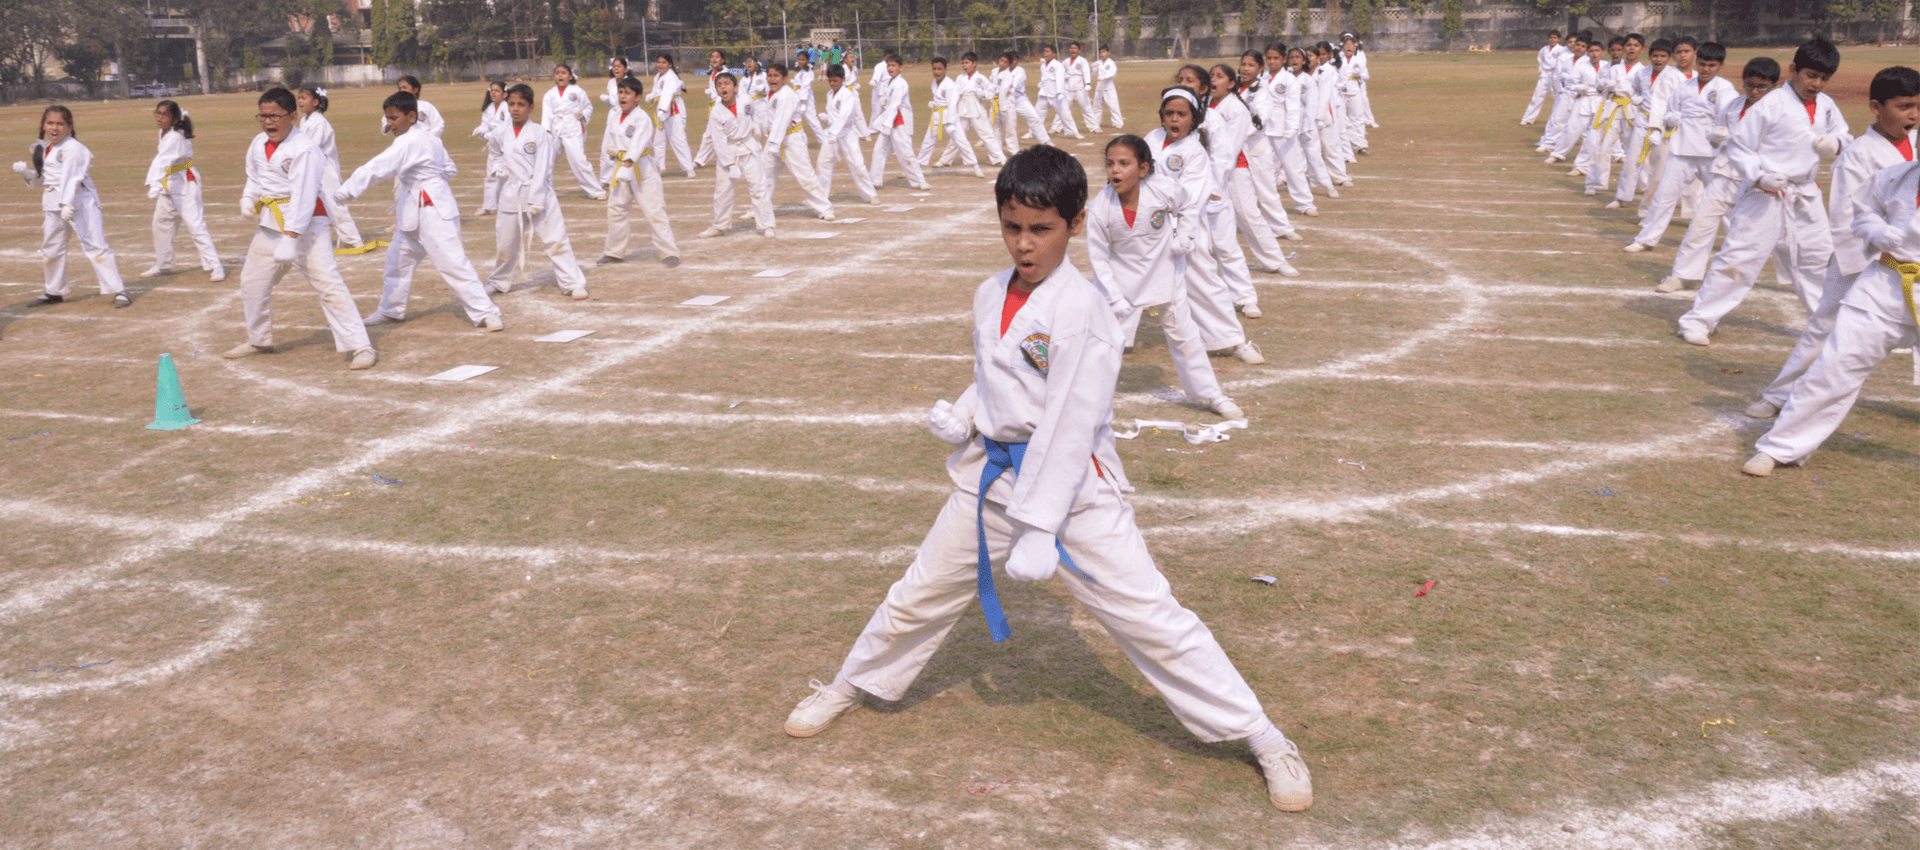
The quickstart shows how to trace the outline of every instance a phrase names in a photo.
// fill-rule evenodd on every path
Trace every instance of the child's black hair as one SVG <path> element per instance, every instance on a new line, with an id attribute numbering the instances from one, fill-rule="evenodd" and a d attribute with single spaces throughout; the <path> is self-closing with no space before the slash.
<path id="1" fill-rule="evenodd" d="M 1696 61 L 1724 63 L 1727 55 L 1726 47 L 1718 43 L 1709 41 L 1701 44 L 1697 49 Z"/>
<path id="2" fill-rule="evenodd" d="M 1014 155 L 1001 168 L 995 182 L 996 208 L 1004 208 L 1015 202 L 1035 210 L 1054 209 L 1065 221 L 1072 222 L 1084 211 L 1088 195 L 1088 179 L 1084 168 L 1073 155 L 1051 145 L 1036 145 Z"/>
<path id="3" fill-rule="evenodd" d="M 1626 37 L 1617 36 L 1610 39 L 1607 45 L 1609 49 L 1615 46 L 1625 47 L 1626 42 Z"/>
<path id="4" fill-rule="evenodd" d="M 630 64 L 626 58 L 622 55 L 616 55 L 609 58 L 609 69 L 610 73 L 612 64 L 617 62 L 624 68 L 628 69 L 627 74 L 631 74 Z"/>
<path id="5" fill-rule="evenodd" d="M 634 92 L 638 96 L 644 96 L 644 89 L 642 84 L 638 79 L 630 76 L 618 79 L 617 88 Z"/>
<path id="6" fill-rule="evenodd" d="M 779 62 L 775 62 L 765 66 L 765 68 L 769 73 L 777 69 L 783 77 L 791 77 L 791 70 L 785 63 Z"/>
<path id="7" fill-rule="evenodd" d="M 969 51 L 962 54 L 961 59 L 963 61 L 971 61 L 978 62 L 978 57 L 976 53 L 972 51 Z"/>
<path id="8" fill-rule="evenodd" d="M 1204 105 L 1211 89 L 1210 72 L 1205 68 L 1197 64 L 1186 64 L 1177 69 L 1174 78 L 1177 86 L 1181 71 L 1193 71 L 1202 85 L 1195 92 L 1201 96 Z"/>
<path id="9" fill-rule="evenodd" d="M 1769 57 L 1761 56 L 1750 60 L 1745 66 L 1742 73 L 1742 79 L 1757 77 L 1767 80 L 1770 84 L 1779 82 L 1781 74 L 1781 68 L 1777 61 Z"/>
<path id="10" fill-rule="evenodd" d="M 1017 62 L 1020 57 L 1018 53 L 1012 50 L 1002 52 L 1001 57 L 1011 62 Z"/>
<path id="11" fill-rule="evenodd" d="M 1039 49 L 1045 52 L 1057 52 L 1052 44 L 1042 44 Z"/>
<path id="12" fill-rule="evenodd" d="M 410 93 L 397 91 L 385 99 L 382 105 L 382 110 L 389 108 L 395 108 L 404 114 L 418 114 L 418 99 Z"/>
<path id="13" fill-rule="evenodd" d="M 1137 160 L 1146 166 L 1149 177 L 1156 172 L 1156 165 L 1151 152 L 1150 146 L 1141 137 L 1129 134 L 1125 134 L 1113 138 L 1103 150 L 1108 151 L 1117 146 L 1125 146 L 1135 155 Z"/>
<path id="14" fill-rule="evenodd" d="M 674 68 L 674 60 L 670 53 L 663 51 L 654 53 L 652 61 L 657 62 L 663 59 L 667 61 L 670 69 Z"/>
<path id="15" fill-rule="evenodd" d="M 712 82 L 716 84 L 723 79 L 738 87 L 738 79 L 730 72 L 720 72 L 711 76 Z"/>
<path id="16" fill-rule="evenodd" d="M 1792 63 L 1797 70 L 1809 70 L 1823 74 L 1830 75 L 1836 72 L 1839 66 L 1841 57 L 1838 48 L 1825 38 L 1816 37 L 1797 49 Z"/>
<path id="17" fill-rule="evenodd" d="M 503 94 L 502 102 L 504 102 L 507 86 L 505 82 L 497 80 L 489 80 L 487 91 L 483 94 L 482 115 L 494 105 L 491 96 L 493 88 L 497 86 L 502 90 Z"/>
<path id="18" fill-rule="evenodd" d="M 411 88 L 416 92 L 422 91 L 422 87 L 418 78 L 413 75 L 403 75 L 397 79 L 397 84 L 405 84 Z"/>
<path id="19" fill-rule="evenodd" d="M 901 54 L 889 52 L 883 57 L 883 62 L 888 63 L 900 63 L 904 64 L 904 60 Z"/>
<path id="20" fill-rule="evenodd" d="M 1547 34 L 1549 38 L 1556 37 L 1560 37 L 1561 33 L 1557 30 L 1550 30 L 1548 34 Z"/>
<path id="21" fill-rule="evenodd" d="M 163 100 L 156 104 L 156 110 L 167 110 L 174 120 L 172 130 L 179 132 L 187 139 L 194 138 L 193 126 L 190 117 L 181 109 L 177 103 L 171 100 Z"/>
<path id="22" fill-rule="evenodd" d="M 523 98 L 530 107 L 538 103 L 533 89 L 528 85 L 523 83 L 521 84 L 516 84 L 507 89 L 506 98 L 509 99 L 517 95 Z"/>
<path id="23" fill-rule="evenodd" d="M 1920 96 L 1920 72 L 1904 66 L 1893 66 L 1880 70 L 1874 77 L 1870 85 L 1869 99 L 1884 105 L 1895 98 Z"/>
<path id="24" fill-rule="evenodd" d="M 1644 47 L 1647 43 L 1646 39 L 1642 34 L 1635 32 L 1625 35 L 1625 41 L 1630 42 L 1637 41 Z"/>
<path id="25" fill-rule="evenodd" d="M 271 103 L 282 108 L 290 115 L 297 114 L 297 102 L 292 92 L 283 87 L 276 87 L 267 90 L 261 94 L 256 104 L 264 104 Z M 411 95 L 406 96 L 411 99 Z"/>
<path id="26" fill-rule="evenodd" d="M 47 106 L 44 110 L 41 117 L 39 131 L 39 139 L 44 140 L 45 136 L 44 124 L 47 115 L 57 113 L 62 116 L 69 127 L 68 137 L 78 138 L 72 113 L 68 107 L 56 104 Z M 46 146 L 43 141 L 35 144 L 33 148 L 32 163 L 37 175 L 44 176 L 44 153 Z"/>
<path id="27" fill-rule="evenodd" d="M 1583 43 L 1592 43 L 1594 36 L 1591 30 L 1582 30 L 1573 37 Z"/>
<path id="28" fill-rule="evenodd" d="M 1694 37 L 1688 35 L 1684 35 L 1674 39 L 1674 44 L 1676 49 L 1681 46 L 1688 46 L 1696 48 L 1697 52 L 1698 42 Z"/>
<path id="29" fill-rule="evenodd" d="M 827 68 L 826 75 L 828 79 L 844 79 L 846 75 L 845 66 L 840 64 L 830 63 Z"/>
<path id="30" fill-rule="evenodd" d="M 577 76 L 570 64 L 564 63 L 557 63 L 555 66 L 556 69 L 564 69 L 568 72 L 569 82 L 572 83 L 577 82 Z"/>
<path id="31" fill-rule="evenodd" d="M 1324 40 L 1317 43 L 1314 47 L 1316 53 L 1323 52 L 1329 54 L 1329 60 L 1337 70 L 1343 67 L 1344 61 L 1340 51 L 1336 50 L 1332 44 Z"/>
<path id="32" fill-rule="evenodd" d="M 1071 41 L 1068 46 L 1071 47 L 1084 49 L 1080 41 Z"/>
<path id="33" fill-rule="evenodd" d="M 935 56 L 930 61 L 930 65 L 936 65 L 945 66 L 949 64 L 947 59 L 942 56 Z"/>
<path id="34" fill-rule="evenodd" d="M 1275 41 L 1267 44 L 1263 50 L 1263 60 L 1264 58 L 1264 52 L 1277 52 L 1282 56 L 1283 62 L 1288 53 L 1288 46 L 1281 42 Z"/>
<path id="35" fill-rule="evenodd" d="M 1659 38 L 1652 42 L 1648 49 L 1649 54 L 1657 52 L 1663 52 L 1672 55 L 1675 45 L 1671 40 L 1664 38 Z"/>
<path id="36" fill-rule="evenodd" d="M 329 96 L 316 86 L 303 86 L 298 90 L 306 93 L 316 101 L 316 106 L 315 111 L 322 113 L 327 112 L 330 104 Z"/>

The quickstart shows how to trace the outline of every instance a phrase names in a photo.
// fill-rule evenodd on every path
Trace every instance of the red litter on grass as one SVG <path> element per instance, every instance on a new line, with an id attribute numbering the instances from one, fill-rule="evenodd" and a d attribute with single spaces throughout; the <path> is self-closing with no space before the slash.
<path id="1" fill-rule="evenodd" d="M 1428 581 L 1423 584 L 1421 588 L 1414 593 L 1415 597 L 1425 596 L 1437 585 L 1437 581 Z"/>

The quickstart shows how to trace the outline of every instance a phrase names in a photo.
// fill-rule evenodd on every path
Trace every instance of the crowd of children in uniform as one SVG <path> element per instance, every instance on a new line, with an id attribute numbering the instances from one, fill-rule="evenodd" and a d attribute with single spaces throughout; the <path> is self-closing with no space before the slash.
<path id="1" fill-rule="evenodd" d="M 1786 69 L 1768 57 L 1751 58 L 1732 79 L 1724 75 L 1728 53 L 1722 45 L 1686 37 L 1648 41 L 1637 33 L 1603 42 L 1582 31 L 1561 44 L 1556 32 L 1538 54 L 1539 81 L 1520 124 L 1533 124 L 1549 94 L 1554 103 L 1537 149 L 1557 164 L 1580 149 L 1570 176 L 1583 176 L 1585 195 L 1601 195 L 1614 183 L 1608 209 L 1623 209 L 1638 197 L 1639 232 L 1622 250 L 1639 255 L 1658 249 L 1675 217 L 1688 221 L 1669 271 L 1653 287 L 1658 293 L 1678 292 L 1691 280 L 1701 281 L 1691 307 L 1678 319 L 1676 333 L 1686 343 L 1709 347 L 1721 321 L 1739 306 L 1771 257 L 1778 282 L 1793 289 L 1808 316 L 1781 371 L 1745 414 L 1774 423 L 1741 470 L 1764 478 L 1778 466 L 1802 464 L 1839 426 L 1872 370 L 1898 347 L 1914 347 L 1920 317 L 1913 292 L 1920 269 L 1919 166 L 1915 162 L 1916 124 L 1920 124 L 1920 71 L 1897 65 L 1874 73 L 1866 98 L 1874 123 L 1855 135 L 1825 88 L 1841 64 L 1839 48 L 1819 37 L 1799 47 Z M 1830 162 L 1828 189 L 1818 183 L 1823 161 Z M 1913 378 L 1920 385 L 1919 354 Z"/>

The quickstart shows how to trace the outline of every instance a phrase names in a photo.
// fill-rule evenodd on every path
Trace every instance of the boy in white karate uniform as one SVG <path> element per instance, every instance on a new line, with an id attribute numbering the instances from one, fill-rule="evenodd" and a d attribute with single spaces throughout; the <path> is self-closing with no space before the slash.
<path id="1" fill-rule="evenodd" d="M 1595 42 L 1588 45 L 1586 55 L 1574 64 L 1573 83 L 1569 91 L 1574 100 L 1568 119 L 1568 126 L 1556 148 L 1544 161 L 1549 165 L 1567 160 L 1577 144 L 1584 148 L 1575 166 L 1575 171 L 1583 171 L 1587 157 L 1593 153 L 1592 146 L 1582 145 L 1593 130 L 1592 123 L 1604 100 L 1602 90 L 1609 67 L 1603 58 L 1605 49 L 1602 44 Z"/>
<path id="2" fill-rule="evenodd" d="M 1695 79 L 1677 86 L 1663 112 L 1664 132 L 1670 133 L 1665 142 L 1669 156 L 1659 186 L 1651 190 L 1653 198 L 1643 219 L 1640 233 L 1623 250 L 1629 253 L 1640 253 L 1657 246 L 1669 224 L 1687 186 L 1697 180 L 1704 184 L 1711 180 L 1713 166 L 1725 137 L 1724 131 L 1717 132 L 1726 106 L 1740 97 L 1734 85 L 1719 76 L 1726 54 L 1725 47 L 1708 41 L 1698 48 Z M 1621 203 L 1617 200 L 1609 208 L 1617 208 Z"/>
<path id="3" fill-rule="evenodd" d="M 1019 151 L 1018 122 L 1024 122 L 1030 135 L 1040 144 L 1050 144 L 1051 138 L 1044 123 L 1027 94 L 1027 73 L 1021 66 L 1022 57 L 1016 51 L 1006 51 L 1001 58 L 1004 70 L 1001 75 L 1001 91 L 1000 114 L 1003 127 L 1004 149 L 1010 153 Z"/>
<path id="4" fill-rule="evenodd" d="M 1098 132 L 1099 126 L 1098 117 L 1088 98 L 1088 90 L 1092 82 L 1092 70 L 1089 62 L 1082 54 L 1081 44 L 1076 41 L 1068 44 L 1068 57 L 1064 63 L 1064 102 L 1062 113 L 1072 120 L 1069 110 L 1077 108 L 1082 119 L 1086 121 L 1090 130 Z"/>
<path id="5" fill-rule="evenodd" d="M 878 134 L 871 156 L 870 178 L 876 187 L 884 186 L 886 164 L 889 157 L 897 159 L 904 177 L 912 188 L 920 190 L 930 189 L 912 152 L 913 116 L 909 86 L 903 75 L 901 58 L 897 54 L 887 56 L 887 78 L 882 82 L 871 128 Z"/>
<path id="6" fill-rule="evenodd" d="M 864 130 L 858 95 L 847 81 L 848 73 L 844 65 L 830 65 L 827 71 L 828 86 L 826 132 L 822 140 L 817 172 L 821 192 L 830 196 L 833 173 L 837 162 L 844 161 L 848 164 L 856 191 L 867 204 L 878 204 L 878 199 L 859 144 Z"/>
<path id="7" fill-rule="evenodd" d="M 1103 292 L 1066 261 L 1067 245 L 1085 224 L 1086 172 L 1071 155 L 1047 145 L 1015 154 L 995 181 L 1001 231 L 1015 266 L 982 282 L 974 297 L 975 379 L 957 404 L 937 403 L 927 418 L 930 431 L 958 449 L 947 460 L 956 487 L 910 566 L 873 615 L 831 683 L 820 685 L 789 714 L 784 730 L 793 737 L 812 737 L 861 703 L 862 691 L 890 701 L 901 698 L 977 595 L 996 641 L 1012 634 L 995 592 L 991 561 L 999 554 L 1013 580 L 1046 580 L 1064 560 L 1061 581 L 1104 627 L 1192 733 L 1206 741 L 1247 740 L 1265 773 L 1271 805 L 1288 812 L 1312 805 L 1311 777 L 1295 746 L 1268 720 L 1257 698 L 1199 617 L 1179 604 L 1153 562 L 1124 495 L 1128 487 L 1108 424 L 1121 363 L 1119 333 Z"/>
<path id="8" fill-rule="evenodd" d="M 1664 73 L 1651 68 L 1644 83 L 1649 110 L 1641 138 L 1640 155 L 1635 170 L 1634 186 L 1623 196 L 1617 189 L 1615 199 L 1623 204 L 1632 199 L 1634 190 L 1639 192 L 1638 213 L 1644 219 L 1648 213 L 1672 151 L 1666 143 L 1671 134 L 1665 115 L 1665 108 L 1671 104 L 1674 93 L 1695 82 L 1698 44 L 1690 37 L 1684 36 L 1674 42 L 1671 55 L 1673 59 Z M 1681 203 L 1683 211 L 1687 205 L 1687 195 L 1683 193 Z"/>
<path id="9" fill-rule="evenodd" d="M 584 132 L 593 110 L 590 99 L 583 87 L 578 86 L 570 65 L 560 64 L 555 66 L 553 77 L 556 85 L 542 96 L 540 123 L 556 141 L 582 191 L 592 200 L 606 200 L 602 182 L 584 152 Z"/>
<path id="10" fill-rule="evenodd" d="M 485 136 L 490 162 L 499 170 L 498 217 L 496 221 L 497 256 L 488 287 L 503 294 L 510 290 L 524 260 L 528 235 L 541 240 L 553 265 L 556 286 L 576 301 L 588 299 L 584 275 L 571 247 L 563 213 L 552 183 L 553 169 L 558 153 L 553 137 L 541 126 L 528 120 L 535 99 L 531 88 L 523 84 L 513 86 L 507 94 L 508 121 L 488 126 Z"/>
<path id="11" fill-rule="evenodd" d="M 1605 190 L 1612 175 L 1611 170 L 1616 148 L 1620 147 L 1622 134 L 1630 122 L 1626 113 L 1631 104 L 1629 70 L 1625 60 L 1627 39 L 1615 38 L 1609 42 L 1609 53 L 1619 53 L 1622 59 L 1606 63 L 1597 88 L 1601 99 L 1583 143 L 1580 167 L 1585 177 L 1585 195 L 1596 196 Z"/>
<path id="12" fill-rule="evenodd" d="M 149 278 L 172 273 L 174 242 L 179 226 L 184 224 L 198 252 L 201 267 L 211 273 L 211 281 L 223 281 L 227 276 L 205 221 L 201 181 L 193 162 L 193 126 L 190 117 L 173 100 L 161 100 L 153 113 L 160 132 L 158 150 L 150 165 L 145 179 L 149 198 L 156 201 L 152 225 L 155 249 L 155 265 L 140 276 Z"/>
<path id="13" fill-rule="evenodd" d="M 611 179 L 608 188 L 607 215 L 608 227 L 605 248 L 596 265 L 624 262 L 631 235 L 632 210 L 637 206 L 650 229 L 652 242 L 662 263 L 670 268 L 679 266 L 680 259 L 665 207 L 661 178 L 659 148 L 665 142 L 663 129 L 656 129 L 653 116 L 643 104 L 644 97 L 640 82 L 631 78 L 621 81 L 618 110 L 610 117 L 603 141 L 604 156 L 611 166 Z"/>
<path id="14" fill-rule="evenodd" d="M 1536 58 L 1538 77 L 1532 96 L 1520 122 L 1521 127 L 1534 124 L 1542 107 L 1549 95 L 1553 93 L 1560 58 L 1565 50 L 1561 45 L 1561 35 L 1557 30 L 1548 33 L 1546 45 L 1537 52 Z"/>
<path id="15" fill-rule="evenodd" d="M 835 221 L 832 205 L 811 166 L 807 144 L 802 132 L 803 120 L 799 114 L 800 100 L 798 93 L 786 84 L 788 70 L 784 64 L 776 63 L 768 68 L 768 78 L 773 94 L 767 108 L 766 141 L 759 161 L 763 175 L 760 194 L 754 198 L 754 212 L 762 236 L 773 236 L 775 218 L 773 200 L 782 168 L 792 173 L 796 185 L 801 189 L 806 204 L 817 213 L 822 221 Z M 903 161 L 912 161 L 902 148 Z M 860 167 L 856 161 L 851 167 Z"/>
<path id="16" fill-rule="evenodd" d="M 363 320 L 368 325 L 405 321 L 413 274 L 422 255 L 430 259 L 473 323 L 492 332 L 505 329 L 499 308 L 487 297 L 481 280 L 466 255 L 461 238 L 459 209 L 449 183 L 458 171 L 439 140 L 415 122 L 418 116 L 413 97 L 403 92 L 389 96 L 383 104 L 388 126 L 396 136 L 389 148 L 353 172 L 341 187 L 334 200 L 349 201 L 365 193 L 375 183 L 393 180 L 396 226 L 387 254 L 383 276 L 383 291 L 378 308 Z"/>
<path id="17" fill-rule="evenodd" d="M 1820 304 L 1800 335 L 1781 372 L 1746 413 L 1755 418 L 1773 418 L 1786 403 L 1796 382 L 1806 373 L 1834 330 L 1844 299 L 1862 272 L 1879 259 L 1869 250 L 1866 238 L 1854 232 L 1856 214 L 1878 172 L 1915 161 L 1915 126 L 1920 123 L 1920 72 L 1899 65 L 1881 70 L 1870 83 L 1869 108 L 1876 120 L 1867 131 L 1850 143 L 1832 165 L 1828 215 L 1834 250 Z"/>
<path id="18" fill-rule="evenodd" d="M 61 303 L 70 292 L 66 266 L 69 239 L 77 236 L 97 278 L 101 294 L 112 294 L 115 307 L 132 306 L 117 268 L 117 259 L 105 240 L 101 205 L 89 173 L 93 155 L 77 138 L 71 111 L 66 106 L 54 105 L 44 108 L 40 123 L 40 142 L 34 145 L 34 163 L 14 162 L 13 169 L 31 187 L 41 187 L 44 292 L 28 306 L 44 306 Z"/>
<path id="19" fill-rule="evenodd" d="M 725 54 L 719 49 L 709 50 L 709 68 L 706 74 L 704 93 L 709 101 L 710 107 L 720 101 L 715 86 L 715 82 L 720 74 L 728 73 L 725 63 Z M 703 132 L 701 141 L 696 152 L 694 160 L 696 167 L 704 167 L 713 161 L 713 141 L 710 136 Z M 738 88 L 738 80 L 736 76 L 736 92 Z"/>
<path id="20" fill-rule="evenodd" d="M 697 234 L 703 239 L 724 235 L 730 230 L 734 220 L 736 181 L 744 179 L 748 186 L 749 207 L 753 206 L 752 200 L 763 194 L 763 173 L 756 159 L 763 146 L 760 129 L 744 105 L 739 103 L 735 77 L 722 71 L 713 81 L 718 98 L 710 113 L 706 136 L 711 139 L 717 164 L 715 171 L 714 217 L 711 226 Z M 760 228 L 771 228 L 774 223 L 770 220 L 756 222 Z"/>
<path id="21" fill-rule="evenodd" d="M 1042 45 L 1041 50 L 1041 61 L 1039 75 L 1037 112 L 1041 124 L 1054 133 L 1061 133 L 1077 138 L 1083 138 L 1068 110 L 1065 92 L 1065 66 L 1057 57 L 1052 45 Z"/>
<path id="22" fill-rule="evenodd" d="M 684 85 L 674 69 L 673 61 L 669 53 L 659 51 L 654 58 L 655 69 L 653 91 L 644 97 L 653 104 L 656 128 L 660 131 L 661 138 L 656 146 L 660 149 L 655 155 L 661 171 L 665 170 L 665 149 L 670 147 L 676 160 L 690 180 L 697 175 L 689 147 L 686 132 L 687 112 L 684 97 Z"/>
<path id="23" fill-rule="evenodd" d="M 1840 303 L 1834 325 L 1814 362 L 1794 385 L 1772 428 L 1756 442 L 1756 452 L 1741 469 L 1746 474 L 1759 477 L 1769 476 L 1776 465 L 1801 465 L 1838 427 L 1852 407 L 1866 379 L 1894 348 L 1920 346 L 1920 308 L 1916 307 L 1920 284 L 1920 215 L 1916 215 L 1916 198 L 1920 198 L 1920 163 L 1908 162 L 1880 171 L 1856 203 L 1852 231 L 1861 238 L 1874 261 L 1867 265 Z M 1915 383 L 1920 385 L 1920 361 L 1917 357 Z"/>
<path id="24" fill-rule="evenodd" d="M 1098 50 L 1099 60 L 1093 63 L 1094 87 L 1092 98 L 1092 114 L 1089 119 L 1092 129 L 1097 131 L 1103 120 L 1103 112 L 1111 114 L 1111 126 L 1117 129 L 1124 126 L 1117 93 L 1117 66 L 1107 46 L 1103 45 Z"/>
<path id="25" fill-rule="evenodd" d="M 418 78 L 412 75 L 403 75 L 396 83 L 396 91 L 414 96 L 419 118 L 418 124 L 437 139 L 443 137 L 445 126 L 444 118 L 435 106 L 421 98 L 422 87 Z M 396 135 L 383 114 L 380 127 L 382 135 Z"/>
<path id="26" fill-rule="evenodd" d="M 282 87 L 263 92 L 257 104 L 261 132 L 251 141 L 245 156 L 246 181 L 240 203 L 241 214 L 257 223 L 240 276 L 240 292 L 248 340 L 223 354 L 228 360 L 274 352 L 271 292 L 289 268 L 296 269 L 320 295 L 321 307 L 339 352 L 352 352 L 349 369 L 360 370 L 374 366 L 378 358 L 352 297 L 337 268 L 327 215 L 328 203 L 321 195 L 326 179 L 326 158 L 294 123 L 297 105 L 293 94 Z"/>
<path id="27" fill-rule="evenodd" d="M 1570 116 L 1575 105 L 1577 78 L 1576 64 L 1586 57 L 1589 43 L 1593 37 L 1590 32 L 1584 31 L 1569 37 L 1565 45 L 1566 52 L 1557 57 L 1553 73 L 1553 105 L 1536 152 L 1550 153 L 1558 149 L 1570 126 Z"/>
<path id="28" fill-rule="evenodd" d="M 960 85 L 946 74 L 948 66 L 946 58 L 935 56 L 931 62 L 932 76 L 928 124 L 916 160 L 923 167 L 932 162 L 932 155 L 937 144 L 945 143 L 949 151 L 958 148 L 963 164 L 972 167 L 977 178 L 985 176 L 970 145 L 957 145 L 956 128 L 958 121 L 957 109 Z M 943 157 L 942 165 L 948 157 Z"/>
<path id="29" fill-rule="evenodd" d="M 1708 271 L 1692 308 L 1678 320 L 1677 331 L 1686 342 L 1706 347 L 1721 318 L 1739 306 L 1771 253 L 1810 314 L 1818 307 L 1833 246 L 1819 186 L 1815 182 L 1823 155 L 1836 155 L 1849 140 L 1848 127 L 1837 106 L 1821 91 L 1838 68 L 1841 56 L 1832 43 L 1818 37 L 1799 48 L 1788 70 L 1788 83 L 1763 97 L 1732 130 L 1725 150 L 1742 188 L 1726 217 L 1727 237 Z"/>
<path id="30" fill-rule="evenodd" d="M 819 115 L 814 88 L 816 73 L 806 50 L 796 51 L 795 60 L 789 79 L 789 85 L 799 93 L 801 98 L 800 113 L 813 138 L 817 141 L 824 137 L 824 129 Z"/>
<path id="31" fill-rule="evenodd" d="M 1001 148 L 999 135 L 994 131 L 992 118 L 997 99 L 991 78 L 979 72 L 976 53 L 968 52 L 961 57 L 962 73 L 954 79 L 956 86 L 952 110 L 956 117 L 946 150 L 942 153 L 938 164 L 943 166 L 959 155 L 964 163 L 977 166 L 978 160 L 973 152 L 969 134 L 979 137 L 986 145 L 989 163 L 997 166 L 1004 163 L 1006 157 Z"/>

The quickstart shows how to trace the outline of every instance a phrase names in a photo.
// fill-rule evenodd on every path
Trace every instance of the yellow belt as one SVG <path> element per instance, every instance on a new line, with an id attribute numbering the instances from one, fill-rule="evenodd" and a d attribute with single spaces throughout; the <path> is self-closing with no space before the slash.
<path id="1" fill-rule="evenodd" d="M 258 201 L 258 207 L 264 207 L 270 210 L 281 232 L 285 233 L 285 220 L 280 208 L 284 204 L 290 202 L 292 198 L 265 198 Z"/>
<path id="2" fill-rule="evenodd" d="M 168 168 L 163 178 L 163 181 L 180 172 L 192 168 L 194 163 L 191 159 L 184 163 Z"/>
<path id="3" fill-rule="evenodd" d="M 795 121 L 786 132 L 786 135 L 791 135 L 799 132 L 803 129 L 803 125 L 800 121 Z"/>
<path id="4" fill-rule="evenodd" d="M 997 94 L 991 101 L 991 108 L 990 125 L 997 125 L 997 118 L 1000 108 L 1000 99 Z"/>
<path id="5" fill-rule="evenodd" d="M 1652 149 L 1655 146 L 1648 142 L 1643 142 L 1643 150 L 1639 156 L 1636 164 L 1644 164 Z M 1675 131 L 1671 129 L 1665 131 L 1664 138 L 1670 139 Z"/>
<path id="6" fill-rule="evenodd" d="M 1916 309 L 1916 302 L 1914 294 L 1916 279 L 1920 279 L 1920 263 L 1901 262 L 1888 253 L 1883 253 L 1879 259 L 1880 264 L 1894 271 L 1900 277 L 1903 294 L 1911 315 L 1920 325 L 1920 309 Z"/>
<path id="7" fill-rule="evenodd" d="M 931 112 L 930 121 L 932 122 L 936 140 L 945 141 L 943 116 L 948 107 L 941 107 L 931 107 Z"/>
<path id="8" fill-rule="evenodd" d="M 642 150 L 629 161 L 626 151 L 615 152 L 616 162 L 624 164 L 616 166 L 614 178 L 617 183 L 619 167 L 631 167 L 634 172 L 636 183 L 641 182 L 642 178 L 638 168 L 640 160 L 652 156 L 654 150 L 650 147 Z"/>

